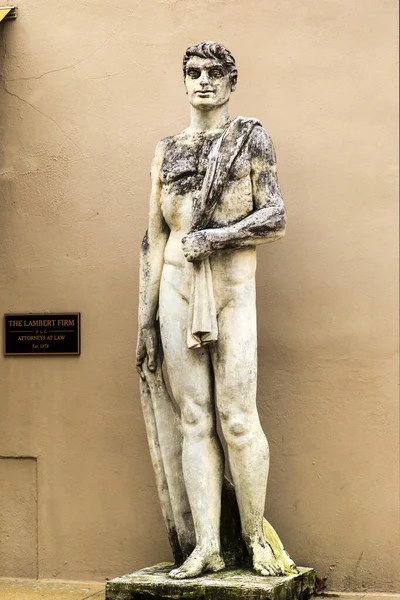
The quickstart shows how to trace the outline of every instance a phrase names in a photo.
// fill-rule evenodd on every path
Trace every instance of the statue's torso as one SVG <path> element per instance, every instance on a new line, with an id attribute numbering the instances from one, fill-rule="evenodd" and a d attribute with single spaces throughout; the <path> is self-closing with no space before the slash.
<path id="1" fill-rule="evenodd" d="M 193 194 L 200 193 L 208 164 L 208 158 L 211 150 L 221 134 L 199 134 L 189 135 L 184 132 L 165 141 L 165 151 L 161 171 L 162 192 L 161 203 L 164 217 L 171 230 L 189 231 L 192 217 L 192 206 Z M 251 181 L 251 160 L 249 148 L 245 146 L 232 165 L 228 182 L 214 212 L 212 222 L 212 227 L 222 227 L 233 223 L 247 216 L 253 209 Z"/>
<path id="2" fill-rule="evenodd" d="M 165 149 L 160 176 L 162 186 L 161 193 L 161 207 L 164 218 L 170 230 L 170 234 L 164 257 L 165 263 L 185 268 L 188 264 L 183 254 L 181 240 L 190 230 L 192 219 L 193 196 L 200 193 L 208 165 L 208 159 L 211 149 L 222 133 L 191 135 L 184 132 L 165 140 Z M 249 148 L 245 146 L 232 165 L 229 179 L 213 214 L 211 226 L 215 228 L 230 225 L 244 218 L 254 210 L 251 179 L 251 158 Z M 211 260 L 213 271 L 224 271 L 229 280 L 236 281 L 241 270 L 245 277 L 254 276 L 255 264 L 255 248 L 244 248 L 246 249 L 220 251 L 213 254 Z"/>

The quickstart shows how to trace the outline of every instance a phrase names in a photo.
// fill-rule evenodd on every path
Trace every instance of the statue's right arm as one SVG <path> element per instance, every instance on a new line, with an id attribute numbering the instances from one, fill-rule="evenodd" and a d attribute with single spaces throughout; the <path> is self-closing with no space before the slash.
<path id="1" fill-rule="evenodd" d="M 159 297 L 159 290 L 161 275 L 164 259 L 164 252 L 169 234 L 169 229 L 163 217 L 160 202 L 162 185 L 160 175 L 164 153 L 165 143 L 161 141 L 157 145 L 151 169 L 151 190 L 148 228 L 142 242 L 140 257 L 139 310 L 138 322 L 139 326 L 136 356 L 136 364 L 139 374 L 144 378 L 142 365 L 147 356 L 147 364 L 150 371 L 154 371 L 157 363 L 157 344 L 156 319 Z"/>

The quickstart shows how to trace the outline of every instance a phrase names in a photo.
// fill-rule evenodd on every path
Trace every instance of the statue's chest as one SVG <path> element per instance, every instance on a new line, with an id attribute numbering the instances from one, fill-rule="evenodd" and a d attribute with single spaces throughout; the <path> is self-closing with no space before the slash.
<path id="1" fill-rule="evenodd" d="M 200 193 L 208 166 L 210 153 L 219 136 L 217 135 L 198 140 L 182 141 L 175 141 L 170 144 L 165 153 L 161 169 L 161 179 L 162 185 L 161 204 L 164 217 L 171 229 L 190 227 L 192 216 L 192 206 L 193 194 Z M 217 222 L 235 220 L 248 213 L 251 203 L 250 162 L 247 150 L 243 149 L 236 158 L 230 168 L 228 181 L 223 192 L 216 212 Z"/>
<path id="2" fill-rule="evenodd" d="M 164 156 L 161 172 L 161 180 L 163 184 L 174 184 L 176 193 L 180 194 L 184 194 L 189 191 L 193 191 L 200 189 L 206 172 L 208 167 L 210 154 L 220 135 L 218 135 L 195 139 L 189 141 L 175 141 L 171 143 Z M 247 148 L 244 148 L 236 158 L 231 166 L 229 179 L 239 179 L 246 175 L 250 172 L 250 163 Z"/>
<path id="3" fill-rule="evenodd" d="M 189 142 L 175 142 L 170 145 L 165 154 L 161 171 L 161 179 L 163 184 L 173 184 L 175 193 L 182 194 L 198 189 L 201 185 L 208 166 L 208 158 L 212 148 L 218 136 L 204 139 L 200 139 Z"/>

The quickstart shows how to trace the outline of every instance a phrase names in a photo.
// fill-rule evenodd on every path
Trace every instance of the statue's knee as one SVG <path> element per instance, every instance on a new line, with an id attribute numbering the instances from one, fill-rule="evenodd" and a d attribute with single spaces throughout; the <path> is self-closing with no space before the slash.
<path id="1" fill-rule="evenodd" d="M 207 413 L 203 413 L 196 404 L 182 408 L 181 415 L 183 434 L 188 440 L 197 441 L 211 436 L 213 431 L 213 421 Z"/>
<path id="2" fill-rule="evenodd" d="M 245 446 L 251 441 L 252 431 L 251 421 L 248 415 L 244 414 L 234 414 L 236 415 L 224 416 L 221 417 L 221 423 L 224 436 L 228 446 L 232 446 L 240 448 Z"/>

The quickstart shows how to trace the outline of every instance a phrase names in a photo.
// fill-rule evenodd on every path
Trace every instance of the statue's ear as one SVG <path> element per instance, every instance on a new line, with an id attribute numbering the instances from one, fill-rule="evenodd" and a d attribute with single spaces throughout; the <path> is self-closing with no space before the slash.
<path id="1" fill-rule="evenodd" d="M 231 90 L 233 93 L 236 89 L 236 83 L 231 82 Z"/>

